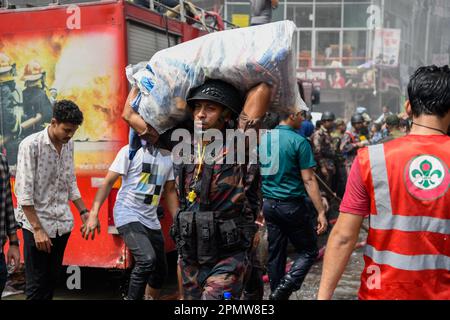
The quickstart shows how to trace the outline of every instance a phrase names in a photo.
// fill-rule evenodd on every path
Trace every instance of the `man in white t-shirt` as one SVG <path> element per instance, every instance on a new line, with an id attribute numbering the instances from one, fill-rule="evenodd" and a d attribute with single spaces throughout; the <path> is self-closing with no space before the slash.
<path id="1" fill-rule="evenodd" d="M 100 233 L 100 226 L 98 218 L 98 213 L 100 209 L 118 178 L 122 176 L 122 182 L 114 208 L 114 222 L 125 243 L 132 254 L 135 261 L 135 265 L 131 273 L 127 299 L 132 300 L 138 300 L 143 298 L 147 283 L 150 288 L 148 293 L 152 299 L 157 299 L 165 277 L 167 273 L 167 265 L 164 247 L 164 240 L 157 214 L 157 209 L 162 195 L 165 199 L 166 205 L 173 216 L 178 208 L 178 201 L 174 181 L 173 165 L 170 152 L 148 144 L 137 151 L 130 161 L 129 145 L 125 146 L 119 151 L 106 176 L 103 184 L 97 192 L 87 223 L 83 228 L 83 236 L 88 238 L 91 233 L 93 238 L 96 230 Z"/>

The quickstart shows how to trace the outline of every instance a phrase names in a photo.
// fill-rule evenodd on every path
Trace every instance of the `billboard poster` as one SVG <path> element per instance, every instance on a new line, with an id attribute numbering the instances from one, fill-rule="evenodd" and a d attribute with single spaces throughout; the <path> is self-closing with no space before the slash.
<path id="1" fill-rule="evenodd" d="M 380 29 L 375 30 L 374 46 L 373 51 L 373 56 L 375 64 L 385 66 L 397 67 L 399 63 L 399 59 L 401 36 L 401 29 L 386 29 L 388 28 Z"/>
<path id="2" fill-rule="evenodd" d="M 296 73 L 299 80 L 310 82 L 316 87 L 320 87 L 322 89 L 333 89 L 337 90 L 348 89 L 374 89 L 376 75 L 374 69 L 350 68 L 302 68 Z"/>
<path id="3" fill-rule="evenodd" d="M 47 11 L 44 23 L 39 10 L 35 12 L 0 14 L 0 95 L 1 118 L 0 124 L 2 148 L 13 171 L 17 160 L 18 145 L 29 135 L 45 129 L 51 120 L 53 105 L 57 100 L 68 99 L 74 101 L 80 108 L 83 113 L 84 121 L 73 138 L 75 149 L 75 167 L 78 174 L 90 174 L 107 170 L 117 151 L 127 140 L 125 124 L 121 120 L 121 111 L 127 89 L 123 71 L 125 65 L 120 26 L 105 22 L 112 12 L 105 16 L 102 7 L 87 6 L 79 9 L 79 25 L 71 29 L 67 20 L 74 16 L 64 8 Z M 18 21 L 27 21 L 17 29 Z M 96 15 L 97 22 L 93 23 Z"/>

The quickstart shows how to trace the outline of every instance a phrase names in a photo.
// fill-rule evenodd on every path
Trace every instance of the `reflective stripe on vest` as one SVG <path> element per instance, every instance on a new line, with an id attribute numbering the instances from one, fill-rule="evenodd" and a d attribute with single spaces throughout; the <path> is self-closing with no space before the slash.
<path id="1" fill-rule="evenodd" d="M 450 258 L 446 256 L 442 255 L 404 255 L 396 253 L 389 251 L 379 251 L 370 245 L 366 245 L 365 254 L 371 258 L 375 263 L 380 264 L 385 264 L 393 267 L 398 269 L 412 271 L 430 270 L 445 269 L 450 270 Z"/>
<path id="2" fill-rule="evenodd" d="M 373 183 L 375 203 L 377 215 L 370 214 L 370 228 L 381 230 L 397 230 L 407 232 L 431 232 L 446 235 L 450 234 L 450 220 L 436 218 L 425 216 L 405 216 L 392 214 L 392 209 L 389 184 L 383 143 L 368 147 L 371 173 Z M 386 264 L 399 269 L 419 271 L 420 270 L 430 270 L 445 269 L 450 270 L 450 257 L 443 255 L 407 255 L 399 254 L 389 251 L 379 251 L 367 244 L 365 254 L 378 264 Z"/>

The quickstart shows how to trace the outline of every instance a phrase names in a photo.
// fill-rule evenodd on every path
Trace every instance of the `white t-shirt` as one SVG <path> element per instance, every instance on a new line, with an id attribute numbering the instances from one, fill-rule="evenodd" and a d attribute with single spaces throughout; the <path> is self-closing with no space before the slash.
<path id="1" fill-rule="evenodd" d="M 173 165 L 170 152 L 165 150 L 159 150 L 152 154 L 145 148 L 140 148 L 132 160 L 129 160 L 129 145 L 122 148 L 117 155 L 109 170 L 118 173 L 122 176 L 122 184 L 118 193 L 114 209 L 114 220 L 116 228 L 132 222 L 139 222 L 151 229 L 162 229 L 157 216 L 157 208 L 166 182 L 174 180 Z"/>

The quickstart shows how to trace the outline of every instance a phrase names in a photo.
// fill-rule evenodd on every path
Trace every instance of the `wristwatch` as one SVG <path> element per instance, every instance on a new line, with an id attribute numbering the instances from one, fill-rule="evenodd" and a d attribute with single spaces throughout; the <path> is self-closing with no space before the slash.
<path id="1" fill-rule="evenodd" d="M 86 214 L 84 213 L 89 213 L 89 210 L 85 208 L 86 209 L 84 209 L 78 213 L 80 213 L 80 215 Z"/>
<path id="2" fill-rule="evenodd" d="M 14 240 L 16 241 L 9 241 L 9 245 L 12 246 L 19 246 L 20 244 L 19 240 Z"/>

